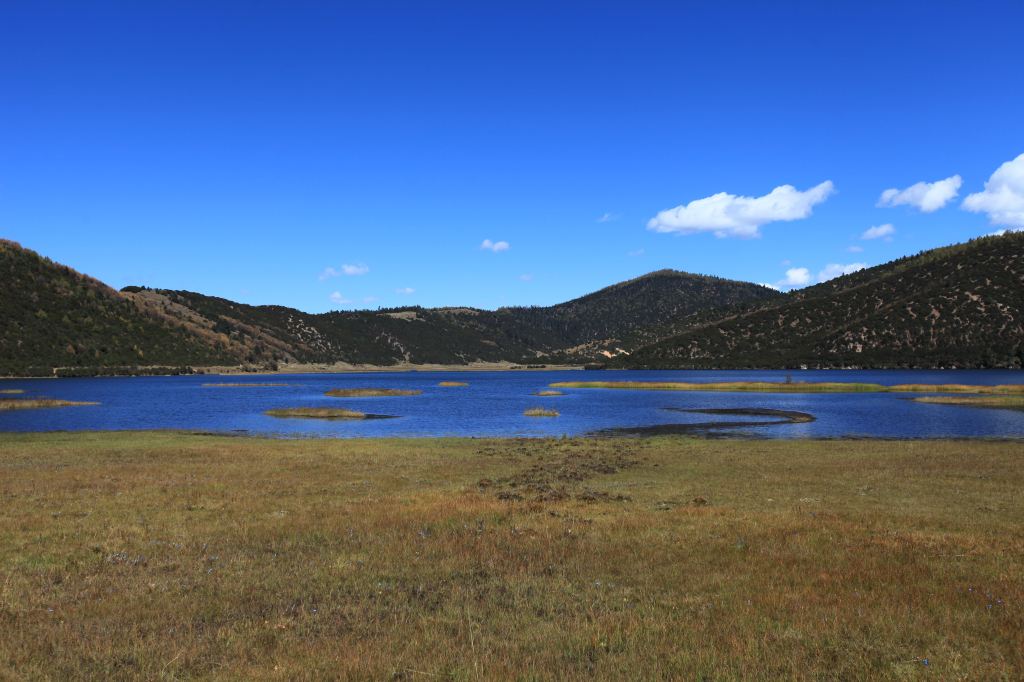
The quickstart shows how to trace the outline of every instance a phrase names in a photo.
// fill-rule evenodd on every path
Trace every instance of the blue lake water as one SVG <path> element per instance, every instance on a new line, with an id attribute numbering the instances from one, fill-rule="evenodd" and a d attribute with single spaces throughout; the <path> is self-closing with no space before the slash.
<path id="1" fill-rule="evenodd" d="M 960 437 L 1024 438 L 1024 411 L 924 404 L 909 401 L 912 394 L 865 393 L 803 394 L 638 391 L 570 388 L 560 397 L 539 397 L 532 395 L 555 381 L 784 381 L 788 374 L 796 381 L 999 384 L 1024 383 L 1024 372 L 1009 370 L 951 371 L 901 370 L 815 370 L 806 371 L 591 371 L 427 372 L 261 376 L 211 376 L 3 380 L 0 389 L 25 389 L 24 396 L 100 402 L 95 406 L 0 412 L 0 431 L 178 429 L 291 437 L 561 436 L 586 434 L 608 429 L 716 421 L 764 421 L 763 417 L 738 417 L 679 412 L 686 409 L 765 408 L 811 413 L 814 422 L 728 429 L 731 434 L 771 438 L 841 437 L 845 436 L 903 438 Z M 338 407 L 398 417 L 393 419 L 350 421 L 275 418 L 263 414 L 266 409 L 291 407 Z M 412 388 L 424 391 L 418 396 L 366 398 L 334 398 L 323 395 L 326 390 L 348 387 Z M 202 386 L 212 382 L 253 383 L 276 382 L 287 386 L 236 388 Z M 561 413 L 555 418 L 525 417 L 522 411 L 537 406 L 550 407 Z M 469 387 L 447 388 L 436 385 L 443 380 L 469 382 Z"/>

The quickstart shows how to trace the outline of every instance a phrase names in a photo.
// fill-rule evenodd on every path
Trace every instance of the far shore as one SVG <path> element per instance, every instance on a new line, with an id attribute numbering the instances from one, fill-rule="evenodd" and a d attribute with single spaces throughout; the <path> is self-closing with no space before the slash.
<path id="1" fill-rule="evenodd" d="M 583 365 L 560 365 L 544 364 L 530 365 L 502 362 L 474 362 L 462 365 L 431 363 L 424 364 L 404 363 L 383 366 L 379 365 L 340 363 L 296 363 L 280 365 L 277 369 L 258 368 L 248 369 L 243 366 L 212 366 L 194 367 L 192 372 L 170 371 L 152 371 L 153 367 L 124 368 L 124 374 L 101 374 L 66 377 L 51 375 L 24 376 L 18 375 L 0 376 L 0 381 L 9 380 L 116 377 L 193 375 L 214 376 L 273 376 L 295 374 L 393 373 L 400 372 L 471 372 L 494 371 L 559 371 L 584 370 Z M 54 368 L 58 370 L 76 368 Z"/>

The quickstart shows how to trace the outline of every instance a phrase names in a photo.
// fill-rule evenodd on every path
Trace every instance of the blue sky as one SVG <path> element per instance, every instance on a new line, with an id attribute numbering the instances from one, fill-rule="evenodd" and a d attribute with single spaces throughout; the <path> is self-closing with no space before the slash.
<path id="1" fill-rule="evenodd" d="M 277 303 L 313 311 L 401 304 L 496 306 L 555 303 L 662 267 L 773 284 L 816 282 L 824 272 L 882 261 L 1024 223 L 1024 51 L 1019 45 L 1024 6 L 1021 2 L 536 3 L 80 2 L 3 3 L 0 23 L 0 234 L 118 287 L 130 284 L 195 290 L 251 303 Z M 890 196 L 892 206 L 878 207 L 883 191 L 946 180 Z"/>

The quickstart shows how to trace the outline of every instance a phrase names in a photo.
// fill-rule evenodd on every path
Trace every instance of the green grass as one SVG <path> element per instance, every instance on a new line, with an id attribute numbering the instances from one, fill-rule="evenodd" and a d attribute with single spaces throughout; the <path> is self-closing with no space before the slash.
<path id="1" fill-rule="evenodd" d="M 363 412 L 342 409 L 328 408 L 280 408 L 268 410 L 264 413 L 270 416 L 282 418 L 305 418 L 328 419 L 365 419 L 370 416 Z"/>
<path id="2" fill-rule="evenodd" d="M 524 411 L 523 415 L 531 417 L 555 417 L 559 416 L 559 412 L 549 409 L 538 407 L 530 408 Z"/>
<path id="3" fill-rule="evenodd" d="M 955 405 L 1024 410 L 1024 396 L 1016 395 L 986 395 L 984 396 L 930 396 L 913 398 L 916 402 L 936 404 Z"/>
<path id="4" fill-rule="evenodd" d="M 730 441 L 677 438 L 569 439 L 268 440 L 164 433 L 1 434 L 0 444 L 0 679 L 764 679 L 1021 679 L 1024 674 L 1024 463 L 1021 442 L 935 441 Z"/>
<path id="5" fill-rule="evenodd" d="M 615 382 L 592 381 L 588 382 L 556 382 L 549 385 L 556 388 L 592 388 L 677 391 L 723 391 L 746 392 L 811 393 L 847 392 L 925 392 L 948 393 L 952 392 L 977 393 L 998 393 L 1015 394 L 1024 393 L 1024 384 L 988 386 L 956 384 L 904 384 L 888 386 L 874 383 L 840 382 L 721 382 L 705 383 L 683 382 Z"/>
<path id="6" fill-rule="evenodd" d="M 98 402 L 92 402 L 72 401 L 52 399 L 0 399 L 0 411 L 5 411 L 31 409 L 38 409 L 59 407 L 82 406 L 89 406 L 98 405 Z"/>
<path id="7" fill-rule="evenodd" d="M 344 389 L 334 389 L 326 392 L 325 395 L 333 397 L 375 397 L 408 396 L 419 395 L 423 392 L 420 390 L 402 389 L 382 388 L 348 388 Z"/>

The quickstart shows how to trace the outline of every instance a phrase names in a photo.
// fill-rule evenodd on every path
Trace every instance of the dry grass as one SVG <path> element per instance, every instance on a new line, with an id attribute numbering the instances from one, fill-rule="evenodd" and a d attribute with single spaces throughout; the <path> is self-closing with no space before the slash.
<path id="1" fill-rule="evenodd" d="M 25 390 L 19 389 L 0 389 L 0 395 L 10 395 L 23 394 Z"/>
<path id="2" fill-rule="evenodd" d="M 268 410 L 264 413 L 270 416 L 282 418 L 304 418 L 327 419 L 365 419 L 371 416 L 362 412 L 343 409 L 327 408 L 281 408 Z"/>
<path id="3" fill-rule="evenodd" d="M 956 384 L 904 384 L 888 386 L 874 383 L 842 382 L 719 382 L 704 383 L 684 382 L 613 382 L 593 381 L 591 382 L 556 382 L 549 385 L 558 388 L 595 388 L 641 390 L 684 391 L 706 391 L 806 393 L 863 392 L 930 392 L 943 393 L 956 392 L 988 394 L 993 393 L 1003 393 L 1014 394 L 1024 393 L 1024 384 L 988 386 Z"/>
<path id="4" fill-rule="evenodd" d="M 555 417 L 559 416 L 559 412 L 549 409 L 538 407 L 525 410 L 523 414 L 524 416 L 535 417 Z"/>
<path id="5" fill-rule="evenodd" d="M 326 392 L 325 395 L 333 397 L 375 397 L 408 396 L 419 395 L 423 392 L 420 390 L 402 389 L 382 388 L 348 388 L 344 389 L 334 389 Z"/>
<path id="6" fill-rule="evenodd" d="M 984 396 L 931 396 L 914 398 L 915 402 L 938 404 L 955 405 L 1024 410 L 1024 396 L 1016 395 L 986 395 Z"/>
<path id="7" fill-rule="evenodd" d="M 224 387 L 239 388 L 262 387 L 279 387 L 290 386 L 286 383 L 268 383 L 246 382 L 239 382 L 237 383 L 203 383 L 202 387 Z"/>
<path id="8" fill-rule="evenodd" d="M 53 399 L 0 399 L 0 411 L 61 407 L 76 406 L 87 406 L 98 405 L 98 402 L 90 402 L 72 401 Z"/>
<path id="9" fill-rule="evenodd" d="M 715 441 L 674 438 L 641 439 L 279 441 L 166 433 L 0 434 L 0 679 L 435 679 L 915 679 L 1020 679 L 1024 674 L 1024 450 L 1020 442 L 892 441 Z"/>
<path id="10" fill-rule="evenodd" d="M 438 383 L 438 387 L 466 387 L 470 385 L 466 382 L 448 381 L 442 381 Z"/>
<path id="11" fill-rule="evenodd" d="M 542 390 L 535 393 L 534 395 L 541 397 L 546 397 L 561 396 L 565 394 L 561 391 L 553 390 Z"/>

